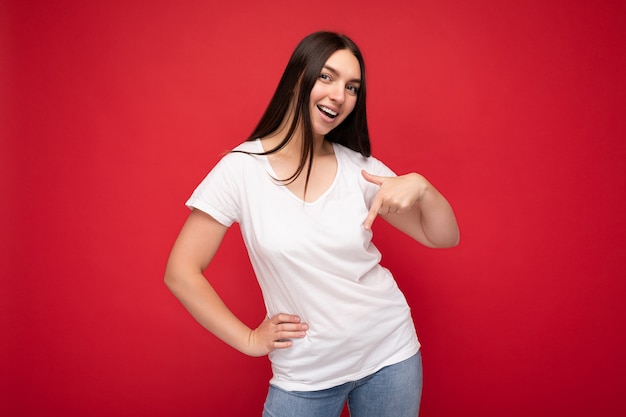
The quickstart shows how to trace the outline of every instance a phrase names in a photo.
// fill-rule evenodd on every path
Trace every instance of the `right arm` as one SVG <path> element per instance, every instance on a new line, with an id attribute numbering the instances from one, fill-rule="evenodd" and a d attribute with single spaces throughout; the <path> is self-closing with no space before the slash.
<path id="1" fill-rule="evenodd" d="M 263 356 L 275 349 L 287 348 L 292 346 L 291 338 L 303 338 L 308 327 L 306 323 L 301 323 L 299 317 L 289 314 L 278 314 L 270 319 L 265 318 L 255 330 L 251 329 L 238 319 L 228 308 L 204 276 L 203 272 L 208 266 L 217 251 L 228 228 L 204 212 L 194 208 L 186 221 L 173 247 L 168 260 L 165 275 L 165 284 L 189 312 L 201 325 L 230 346 L 250 356 Z"/>

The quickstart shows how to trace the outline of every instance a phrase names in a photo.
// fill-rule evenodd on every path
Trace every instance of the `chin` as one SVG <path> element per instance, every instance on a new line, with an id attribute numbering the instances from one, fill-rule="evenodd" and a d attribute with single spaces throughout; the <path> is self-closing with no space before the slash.
<path id="1" fill-rule="evenodd" d="M 313 130 L 314 135 L 326 136 L 329 133 L 337 126 L 327 127 L 322 127 L 324 128 L 316 127 L 314 125 Z"/>

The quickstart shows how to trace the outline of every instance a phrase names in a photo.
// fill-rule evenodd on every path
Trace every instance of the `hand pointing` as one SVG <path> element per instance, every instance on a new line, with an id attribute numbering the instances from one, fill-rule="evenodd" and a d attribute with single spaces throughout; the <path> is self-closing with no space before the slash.
<path id="1" fill-rule="evenodd" d="M 414 173 L 392 177 L 379 176 L 371 174 L 363 170 L 362 174 L 365 180 L 380 187 L 379 188 L 364 223 L 365 229 L 370 229 L 377 215 L 385 216 L 392 214 L 399 215 L 410 211 L 424 193 L 429 183 L 421 175 Z"/>

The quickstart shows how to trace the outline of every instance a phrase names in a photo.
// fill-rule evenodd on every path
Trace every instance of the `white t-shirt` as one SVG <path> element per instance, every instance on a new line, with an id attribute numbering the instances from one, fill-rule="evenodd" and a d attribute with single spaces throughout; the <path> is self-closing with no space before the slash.
<path id="1" fill-rule="evenodd" d="M 225 155 L 195 190 L 186 205 L 207 213 L 227 227 L 237 221 L 263 295 L 268 317 L 284 312 L 299 315 L 310 327 L 304 339 L 294 339 L 292 348 L 274 350 L 270 355 L 273 373 L 270 383 L 289 391 L 308 391 L 325 389 L 365 377 L 384 367 L 409 358 L 419 350 L 419 345 L 408 305 L 390 272 L 379 264 L 381 254 L 371 241 L 372 232 L 364 229 L 363 224 L 378 187 L 365 181 L 361 173 L 362 168 L 375 175 L 394 176 L 394 172 L 372 156 L 367 158 L 341 145 L 333 144 L 337 162 L 336 178 L 326 192 L 313 202 L 305 202 L 272 178 L 277 178 L 266 156 L 232 153 Z M 263 152 L 260 140 L 243 142 L 237 149 L 252 152 Z"/>

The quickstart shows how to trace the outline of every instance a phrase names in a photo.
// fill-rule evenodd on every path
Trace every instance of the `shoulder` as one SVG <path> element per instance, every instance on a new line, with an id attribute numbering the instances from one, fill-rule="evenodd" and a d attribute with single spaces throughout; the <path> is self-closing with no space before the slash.
<path id="1" fill-rule="evenodd" d="M 252 159 L 257 157 L 259 152 L 262 152 L 262 148 L 258 142 L 259 141 L 245 141 L 231 149 L 224 152 L 221 157 L 217 165 L 242 168 L 247 165 Z"/>
<path id="2" fill-rule="evenodd" d="M 224 152 L 222 159 L 238 159 L 242 156 L 251 155 L 249 156 L 254 156 L 264 151 L 258 139 L 253 141 L 248 141 L 242 142 L 233 148 Z"/>
<path id="3" fill-rule="evenodd" d="M 373 157 L 366 157 L 359 153 L 342 145 L 337 143 L 333 143 L 334 150 L 337 157 L 356 165 L 360 166 L 364 166 L 370 163 L 370 159 Z"/>
<path id="4" fill-rule="evenodd" d="M 234 151 L 249 153 L 258 153 L 263 151 L 263 149 L 259 139 L 254 139 L 256 140 L 251 140 L 245 141 L 236 146 L 233 150 Z"/>
<path id="5" fill-rule="evenodd" d="M 381 161 L 373 156 L 367 157 L 338 143 L 333 143 L 337 157 L 349 164 L 365 170 L 376 175 L 395 175 L 392 170 Z"/>
<path id="6" fill-rule="evenodd" d="M 231 149 L 224 151 L 217 163 L 212 167 L 197 188 L 199 194 L 214 197 L 218 195 L 237 195 L 251 188 L 248 184 L 256 178 L 261 177 L 259 173 L 263 168 L 263 164 L 258 162 L 261 160 L 254 153 L 259 151 L 254 145 L 260 146 L 254 142 L 243 142 Z"/>

